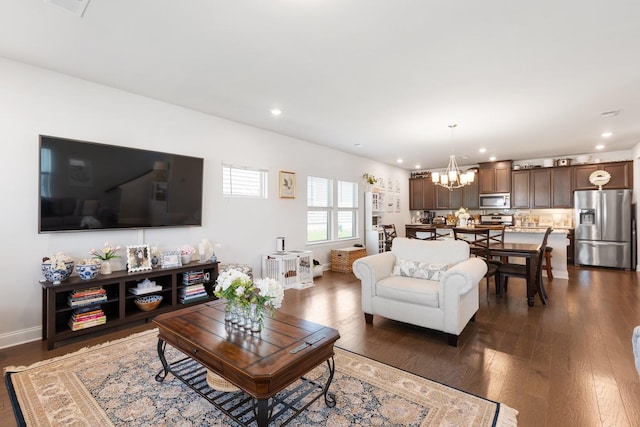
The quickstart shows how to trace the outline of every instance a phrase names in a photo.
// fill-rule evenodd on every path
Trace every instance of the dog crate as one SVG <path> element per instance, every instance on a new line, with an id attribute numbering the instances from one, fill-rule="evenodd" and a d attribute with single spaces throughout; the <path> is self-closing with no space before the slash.
<path id="1" fill-rule="evenodd" d="M 302 289 L 313 285 L 313 259 L 311 251 L 283 251 L 264 255 L 262 261 L 262 278 L 268 277 L 278 280 L 282 285 L 285 290 L 291 288 Z"/>

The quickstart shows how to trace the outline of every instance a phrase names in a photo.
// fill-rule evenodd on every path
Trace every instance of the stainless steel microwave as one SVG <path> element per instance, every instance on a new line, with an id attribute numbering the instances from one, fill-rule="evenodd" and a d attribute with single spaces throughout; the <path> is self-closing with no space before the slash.
<path id="1" fill-rule="evenodd" d="M 479 194 L 479 201 L 480 209 L 510 209 L 511 205 L 510 200 L 510 193 L 496 193 L 492 194 Z"/>

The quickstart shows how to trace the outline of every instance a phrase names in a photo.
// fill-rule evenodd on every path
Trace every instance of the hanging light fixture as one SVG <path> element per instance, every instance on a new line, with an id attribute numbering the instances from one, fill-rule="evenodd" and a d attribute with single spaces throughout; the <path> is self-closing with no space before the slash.
<path id="1" fill-rule="evenodd" d="M 441 174 L 438 172 L 432 172 L 432 181 L 437 185 L 447 188 L 451 191 L 456 188 L 460 188 L 473 182 L 475 178 L 474 170 L 469 170 L 465 172 L 461 172 L 457 164 L 453 148 L 453 135 L 454 129 L 458 124 L 452 124 L 447 126 L 451 129 L 451 140 L 452 152 L 449 158 L 449 162 L 445 172 Z"/>

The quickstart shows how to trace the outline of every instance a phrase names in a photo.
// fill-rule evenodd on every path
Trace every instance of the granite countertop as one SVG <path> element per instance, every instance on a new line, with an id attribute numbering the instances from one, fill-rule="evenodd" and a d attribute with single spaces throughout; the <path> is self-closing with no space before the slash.
<path id="1" fill-rule="evenodd" d="M 546 227 L 506 227 L 504 232 L 519 233 L 543 233 L 546 231 Z M 571 229 L 565 228 L 555 228 L 554 226 L 552 233 L 559 233 L 568 234 Z"/>
<path id="2" fill-rule="evenodd" d="M 546 227 L 520 227 L 508 226 L 505 228 L 505 232 L 510 233 L 543 233 L 546 231 Z M 553 227 L 552 233 L 559 233 L 568 234 L 571 228 Z M 435 225 L 430 224 L 405 224 L 409 227 L 422 228 L 430 228 Z M 453 228 L 453 225 L 438 224 L 434 226 L 437 228 Z M 476 227 L 482 228 L 481 225 Z"/>

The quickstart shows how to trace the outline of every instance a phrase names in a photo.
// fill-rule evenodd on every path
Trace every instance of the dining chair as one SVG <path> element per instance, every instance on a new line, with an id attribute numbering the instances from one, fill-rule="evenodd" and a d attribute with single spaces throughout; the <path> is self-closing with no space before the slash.
<path id="1" fill-rule="evenodd" d="M 396 229 L 394 224 L 390 224 L 384 225 L 383 223 L 382 228 L 384 233 L 385 243 L 385 251 L 391 251 L 391 248 L 393 240 L 397 237 L 397 234 Z"/>
<path id="2" fill-rule="evenodd" d="M 416 239 L 425 240 L 436 240 L 437 236 L 437 232 L 435 226 L 431 227 L 421 227 L 419 231 L 416 231 L 415 236 Z"/>
<path id="3" fill-rule="evenodd" d="M 501 292 L 506 293 L 508 284 L 508 277 L 516 277 L 523 278 L 528 281 L 530 278 L 525 264 L 504 263 L 499 266 L 496 279 L 496 286 L 501 286 Z M 538 248 L 537 255 L 535 261 L 535 274 L 534 278 L 536 288 L 542 303 L 546 305 L 547 296 L 542 279 L 542 264 L 549 234 L 553 231 L 550 226 L 545 232 L 542 242 Z"/>
<path id="4" fill-rule="evenodd" d="M 482 228 L 489 228 L 489 244 L 504 244 L 505 232 L 506 225 L 483 225 Z M 508 257 L 504 256 L 499 258 L 502 263 L 508 263 Z"/>
<path id="5" fill-rule="evenodd" d="M 497 274 L 499 268 L 502 262 L 490 257 L 489 247 L 491 240 L 490 234 L 491 230 L 485 227 L 472 228 L 458 227 L 454 227 L 453 230 L 455 240 L 461 240 L 465 241 L 469 244 L 471 253 L 478 257 L 483 258 L 487 265 L 487 272 L 485 275 L 487 287 L 487 296 L 489 293 L 489 279 Z M 496 277 L 496 294 L 499 294 L 500 286 Z"/>

